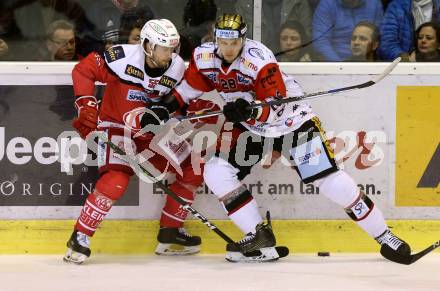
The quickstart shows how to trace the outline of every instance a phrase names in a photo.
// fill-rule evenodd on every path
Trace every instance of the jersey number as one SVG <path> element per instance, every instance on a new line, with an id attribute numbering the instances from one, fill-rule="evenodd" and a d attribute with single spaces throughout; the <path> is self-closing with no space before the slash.
<path id="1" fill-rule="evenodd" d="M 235 89 L 237 87 L 235 79 L 230 79 L 224 80 L 226 79 L 222 79 L 220 80 L 221 84 L 221 85 L 224 90 Z"/>

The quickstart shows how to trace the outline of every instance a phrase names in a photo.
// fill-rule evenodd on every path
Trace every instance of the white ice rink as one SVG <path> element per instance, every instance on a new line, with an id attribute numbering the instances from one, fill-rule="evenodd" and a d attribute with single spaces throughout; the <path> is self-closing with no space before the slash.
<path id="1" fill-rule="evenodd" d="M 440 290 L 440 253 L 433 253 L 410 266 L 400 265 L 386 261 L 376 254 L 339 254 L 328 257 L 319 257 L 311 255 L 292 255 L 274 263 L 247 264 L 243 263 L 227 263 L 221 255 L 203 255 L 184 257 L 160 257 L 152 255 L 134 256 L 121 256 L 95 255 L 84 265 L 67 264 L 62 261 L 61 256 L 45 255 L 0 256 L 0 291 L 61 290 L 87 291 L 112 290 L 149 290 L 172 291 L 186 290 L 190 291 L 241 290 L 263 291 L 280 290 L 315 290 L 324 291 L 331 290 L 360 291 L 364 290 L 387 291 L 397 290 L 401 291 Z"/>

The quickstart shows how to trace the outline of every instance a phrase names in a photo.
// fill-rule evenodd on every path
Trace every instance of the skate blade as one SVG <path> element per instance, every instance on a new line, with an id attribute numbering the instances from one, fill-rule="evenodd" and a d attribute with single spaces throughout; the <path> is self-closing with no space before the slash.
<path id="1" fill-rule="evenodd" d="M 83 253 L 76 252 L 69 248 L 63 258 L 64 261 L 68 263 L 81 264 L 88 258 L 86 255 L 82 254 Z"/>
<path id="2" fill-rule="evenodd" d="M 159 243 L 157 247 L 156 248 L 155 252 L 157 255 L 166 256 L 174 256 L 191 255 L 196 254 L 200 252 L 200 246 L 184 246 L 176 244 L 171 244 Z"/>
<path id="3" fill-rule="evenodd" d="M 282 246 L 278 246 L 276 247 L 272 247 L 262 248 L 256 251 L 244 254 L 240 252 L 227 252 L 225 259 L 230 262 L 241 262 L 250 263 L 271 262 L 276 261 L 280 258 L 287 256 L 289 253 L 289 248 Z"/>

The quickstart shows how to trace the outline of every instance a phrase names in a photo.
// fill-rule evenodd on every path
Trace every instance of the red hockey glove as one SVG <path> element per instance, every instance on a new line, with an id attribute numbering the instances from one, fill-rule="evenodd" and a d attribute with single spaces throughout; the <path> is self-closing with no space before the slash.
<path id="1" fill-rule="evenodd" d="M 92 96 L 82 96 L 75 101 L 75 106 L 78 111 L 78 118 L 73 120 L 72 125 L 84 140 L 89 133 L 93 131 L 97 128 L 98 114 L 98 106 L 96 98 Z"/>
<path id="2" fill-rule="evenodd" d="M 215 103 L 211 101 L 200 99 L 196 99 L 198 100 L 193 100 L 190 102 L 188 107 L 186 111 L 188 116 L 194 115 L 198 115 L 206 113 L 220 110 L 220 107 Z M 197 119 L 190 120 L 191 123 L 195 123 L 200 122 L 208 124 L 216 124 L 218 120 L 218 116 L 212 116 L 214 117 L 209 117 L 205 118 Z"/>

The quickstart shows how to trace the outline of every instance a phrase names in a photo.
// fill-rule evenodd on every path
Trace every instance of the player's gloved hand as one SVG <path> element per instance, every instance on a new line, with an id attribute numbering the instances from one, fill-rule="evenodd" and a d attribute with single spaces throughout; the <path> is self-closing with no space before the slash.
<path id="1" fill-rule="evenodd" d="M 149 125 L 159 125 L 164 121 L 168 120 L 170 116 L 168 109 L 164 106 L 159 104 L 157 105 L 153 105 L 147 108 L 150 110 L 144 114 L 141 119 L 140 124 L 142 128 Z"/>
<path id="2" fill-rule="evenodd" d="M 201 99 L 191 100 L 190 102 L 187 109 L 186 108 L 187 114 L 188 116 L 195 115 L 199 115 L 210 112 L 219 111 L 220 107 L 215 103 L 211 101 Z M 216 124 L 218 120 L 218 116 L 211 116 L 213 117 L 209 117 L 198 119 L 193 119 L 189 121 L 192 123 L 199 123 L 197 122 L 208 124 Z"/>
<path id="3" fill-rule="evenodd" d="M 72 125 L 84 140 L 89 133 L 93 131 L 97 128 L 98 116 L 98 104 L 96 98 L 93 96 L 83 96 L 78 98 L 75 102 L 75 106 L 78 112 L 78 118 L 73 120 Z"/>
<path id="4" fill-rule="evenodd" d="M 226 120 L 235 123 L 242 122 L 251 119 L 255 113 L 256 110 L 248 107 L 251 105 L 247 100 L 240 98 L 233 102 L 229 102 L 224 106 L 223 110 Z"/>

